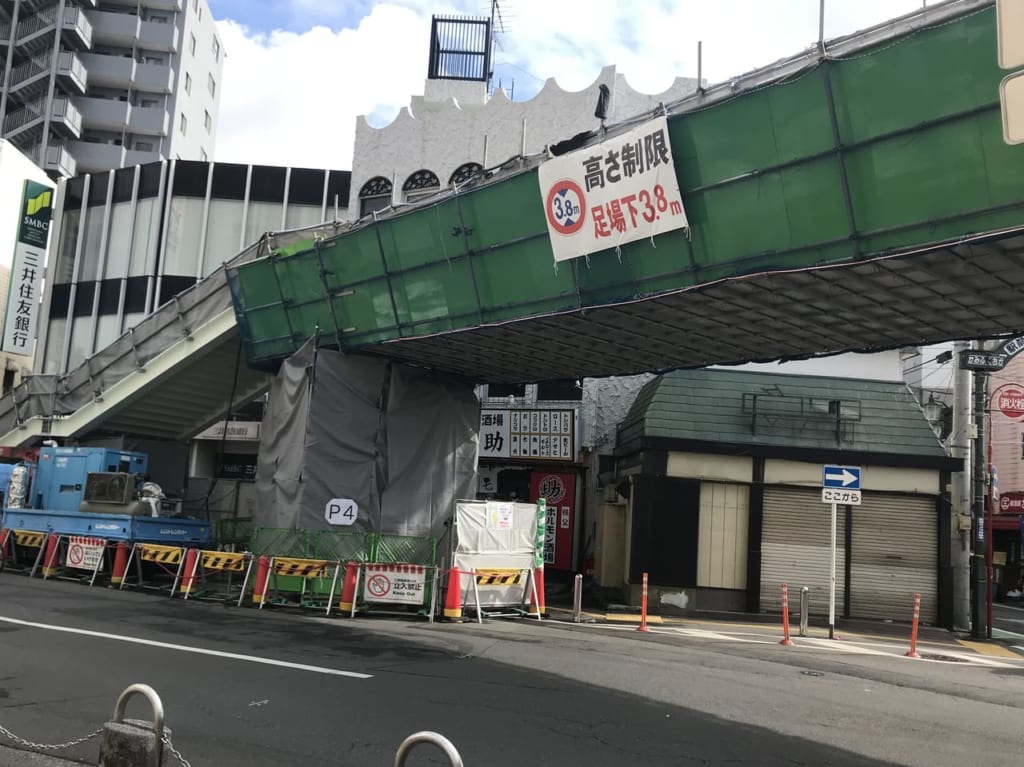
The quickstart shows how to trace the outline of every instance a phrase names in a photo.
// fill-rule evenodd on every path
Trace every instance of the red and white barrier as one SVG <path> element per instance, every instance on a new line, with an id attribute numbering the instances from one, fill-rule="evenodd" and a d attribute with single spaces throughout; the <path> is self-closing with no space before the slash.
<path id="1" fill-rule="evenodd" d="M 640 626 L 636 630 L 640 632 L 649 632 L 647 621 L 648 593 L 648 573 L 644 572 L 642 576 L 641 614 L 641 621 Z"/>
<path id="2" fill-rule="evenodd" d="M 793 646 L 793 642 L 790 637 L 789 613 L 788 596 L 788 584 L 782 582 L 781 586 L 782 590 L 782 605 L 783 637 L 779 645 L 788 646 Z"/>
<path id="3" fill-rule="evenodd" d="M 921 598 L 920 594 L 915 594 L 913 615 L 910 646 L 910 650 L 904 656 L 916 659 L 921 657 L 917 652 L 917 643 L 919 623 Z"/>

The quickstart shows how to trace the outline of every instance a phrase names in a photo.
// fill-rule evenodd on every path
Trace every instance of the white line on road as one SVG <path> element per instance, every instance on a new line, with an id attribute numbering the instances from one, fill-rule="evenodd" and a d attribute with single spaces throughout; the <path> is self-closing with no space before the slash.
<path id="1" fill-rule="evenodd" d="M 255 663 L 317 673 L 361 679 L 371 679 L 372 675 L 284 661 L 254 656 L 176 644 L 82 629 L 46 624 L 0 616 L 0 622 L 34 628 L 101 638 L 154 647 Z"/>

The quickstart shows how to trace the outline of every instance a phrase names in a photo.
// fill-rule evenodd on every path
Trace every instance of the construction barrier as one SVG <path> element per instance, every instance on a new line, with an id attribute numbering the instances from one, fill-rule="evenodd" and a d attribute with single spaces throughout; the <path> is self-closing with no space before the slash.
<path id="1" fill-rule="evenodd" d="M 14 529 L 4 529 L 1 533 L 0 545 L 4 554 L 6 567 L 9 569 L 13 566 L 24 572 L 26 565 L 21 565 L 18 560 L 17 551 L 19 547 L 23 549 L 39 549 L 30 570 L 30 575 L 34 575 L 43 554 L 43 545 L 47 537 L 47 533 Z"/>
<path id="2" fill-rule="evenodd" d="M 213 543 L 220 549 L 234 552 L 247 547 L 253 535 L 252 521 L 251 517 L 233 517 L 220 519 L 215 522 L 213 534 Z"/>
<path id="3" fill-rule="evenodd" d="M 345 580 L 339 605 L 340 611 L 354 617 L 359 609 L 371 614 L 424 615 L 433 623 L 436 604 L 436 584 L 439 568 L 409 563 L 364 563 L 348 562 L 345 569 Z M 416 608 L 414 613 L 408 610 L 400 611 L 399 607 Z M 382 611 L 381 605 L 387 606 Z"/>
<path id="4" fill-rule="evenodd" d="M 118 587 L 122 590 L 128 581 L 128 573 L 131 569 L 132 562 L 136 564 L 137 579 L 134 585 L 138 588 L 148 585 L 144 582 L 143 563 L 149 563 L 159 572 L 173 576 L 173 582 L 169 589 L 171 596 L 176 591 L 184 569 L 186 549 L 184 547 L 143 543 L 134 543 L 130 550 L 124 573 Z M 150 586 L 162 590 L 163 586 Z"/>
<path id="5" fill-rule="evenodd" d="M 261 609 L 269 600 L 274 604 L 307 607 L 324 607 L 316 602 L 316 595 L 326 592 L 326 609 L 329 614 L 336 590 L 341 567 L 340 563 L 323 560 L 295 557 L 269 557 L 261 554 L 257 559 L 258 568 L 252 583 L 253 602 Z M 318 580 L 323 581 L 329 580 L 331 584 L 328 590 L 307 588 L 300 591 L 298 603 L 290 603 L 280 596 L 281 592 L 278 583 L 281 578 L 298 578 L 307 583 Z M 242 605 L 249 583 L 247 577 L 238 604 Z M 272 600 L 268 598 L 268 592 L 272 589 L 274 593 Z"/>
<path id="6" fill-rule="evenodd" d="M 473 594 L 473 607 L 476 613 L 478 623 L 482 623 L 484 617 L 535 617 L 539 620 L 543 617 L 538 594 L 538 585 L 534 570 L 530 568 L 488 568 L 472 570 L 470 574 Z M 499 586 L 504 587 L 523 585 L 523 592 L 518 606 L 502 606 L 495 610 L 486 610 L 480 599 L 480 588 Z M 461 594 L 461 572 L 459 581 L 459 601 L 457 611 L 460 617 L 464 608 L 469 606 Z M 445 609 L 445 617 L 455 617 L 456 610 L 449 595 Z M 453 585 L 450 578 L 449 589 Z M 453 568 L 453 572 L 458 572 L 457 568 Z"/>
<path id="7" fill-rule="evenodd" d="M 245 573 L 242 579 L 243 584 L 249 575 L 249 569 L 252 565 L 252 555 L 244 552 L 216 551 L 201 549 L 189 549 L 185 557 L 185 567 L 178 590 L 185 598 L 230 600 L 234 600 L 233 583 L 235 573 Z M 227 576 L 226 591 L 214 591 L 213 579 L 221 575 Z M 196 583 L 203 584 L 201 588 Z"/>
<path id="8" fill-rule="evenodd" d="M 102 570 L 107 543 L 106 539 L 96 537 L 72 535 L 67 537 L 67 542 L 64 561 L 66 568 L 81 570 L 90 573 L 89 586 L 94 585 L 98 574 Z"/>

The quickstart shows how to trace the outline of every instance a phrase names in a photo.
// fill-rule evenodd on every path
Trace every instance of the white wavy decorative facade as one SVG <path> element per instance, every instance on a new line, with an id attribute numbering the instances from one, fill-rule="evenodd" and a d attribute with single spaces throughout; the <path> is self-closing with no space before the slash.
<path id="1" fill-rule="evenodd" d="M 385 128 L 373 128 L 363 116 L 357 119 L 349 210 L 353 218 L 361 215 L 360 196 L 376 198 L 376 209 L 388 203 L 400 203 L 430 190 L 435 178 L 439 188 L 448 186 L 457 172 L 466 172 L 474 166 L 493 167 L 516 155 L 538 153 L 550 144 L 599 127 L 600 121 L 594 116 L 600 85 L 607 85 L 611 95 L 607 122 L 614 123 L 656 108 L 659 104 L 674 101 L 696 90 L 697 79 L 677 78 L 669 89 L 659 94 L 643 94 L 633 89 L 614 66 L 606 66 L 591 85 L 579 91 L 566 91 L 551 77 L 531 100 L 511 101 L 503 89 L 496 89 L 488 99 L 484 83 L 460 81 L 427 80 L 423 96 L 413 96 L 410 104 Z"/>

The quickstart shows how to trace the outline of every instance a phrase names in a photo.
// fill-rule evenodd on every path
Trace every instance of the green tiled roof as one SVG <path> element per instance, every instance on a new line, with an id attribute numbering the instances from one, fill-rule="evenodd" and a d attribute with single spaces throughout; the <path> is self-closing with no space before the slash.
<path id="1" fill-rule="evenodd" d="M 671 372 L 651 380 L 641 391 L 618 431 L 619 449 L 637 445 L 643 439 L 658 438 L 736 444 L 938 457 L 947 455 L 910 390 L 901 382 L 866 380 L 714 369 L 700 369 Z"/>

